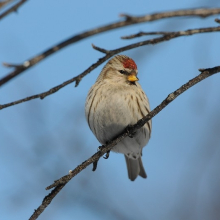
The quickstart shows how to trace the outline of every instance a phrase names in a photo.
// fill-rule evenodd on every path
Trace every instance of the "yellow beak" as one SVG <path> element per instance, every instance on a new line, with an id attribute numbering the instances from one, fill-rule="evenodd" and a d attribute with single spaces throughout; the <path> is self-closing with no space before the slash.
<path id="1" fill-rule="evenodd" d="M 136 77 L 136 76 L 132 74 L 133 75 L 129 75 L 128 77 L 128 81 L 133 82 L 140 80 Z"/>

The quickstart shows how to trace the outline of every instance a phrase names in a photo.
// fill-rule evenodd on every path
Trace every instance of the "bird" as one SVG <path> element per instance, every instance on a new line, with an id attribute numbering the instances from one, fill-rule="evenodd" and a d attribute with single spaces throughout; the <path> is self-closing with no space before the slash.
<path id="1" fill-rule="evenodd" d="M 85 114 L 89 127 L 99 142 L 103 145 L 108 143 L 115 138 L 129 126 L 134 125 L 139 120 L 145 116 L 150 112 L 150 108 L 148 99 L 141 86 L 137 81 L 139 80 L 137 76 L 138 73 L 137 66 L 133 59 L 125 55 L 117 55 L 110 59 L 103 68 L 94 85 L 90 89 L 87 96 L 85 104 Z M 136 179 L 138 175 L 144 178 L 148 178 L 142 162 L 142 150 L 147 144 L 151 136 L 152 122 L 150 119 L 144 126 L 137 130 L 133 137 L 126 136 L 123 140 L 113 147 L 111 151 L 124 154 L 129 178 L 132 182 Z"/>

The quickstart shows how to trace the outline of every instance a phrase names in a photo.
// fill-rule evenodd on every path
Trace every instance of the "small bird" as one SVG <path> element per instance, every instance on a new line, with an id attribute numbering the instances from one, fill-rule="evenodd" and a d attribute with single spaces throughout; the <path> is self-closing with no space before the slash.
<path id="1" fill-rule="evenodd" d="M 102 70 L 95 83 L 90 89 L 86 100 L 85 109 L 85 113 L 88 124 L 90 128 L 100 143 L 104 145 L 116 137 L 128 126 L 134 125 L 138 120 L 142 118 L 150 112 L 149 102 L 147 97 L 138 82 L 137 74 L 138 72 L 136 63 L 130 58 L 124 55 L 117 55 L 110 60 L 109 60 Z M 124 154 L 127 166 L 129 180 L 134 181 L 139 174 L 141 177 L 146 178 L 147 176 L 142 163 L 142 149 L 148 142 L 151 135 L 152 122 L 150 120 L 131 137 L 127 137 L 113 147 L 112 151 Z"/>

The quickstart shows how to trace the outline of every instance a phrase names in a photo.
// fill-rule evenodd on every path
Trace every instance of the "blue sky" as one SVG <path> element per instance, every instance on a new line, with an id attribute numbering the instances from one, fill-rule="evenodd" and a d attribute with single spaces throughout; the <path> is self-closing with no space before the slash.
<path id="1" fill-rule="evenodd" d="M 100 159 L 97 171 L 93 173 L 91 166 L 72 179 L 53 201 L 39 219 L 125 219 L 194 219 L 219 219 L 220 215 L 220 177 L 219 173 L 220 141 L 220 91 L 219 87 L 220 75 L 215 75 L 195 86 L 179 97 L 153 119 L 152 139 L 143 151 L 143 162 L 148 175 L 147 179 L 138 178 L 134 183 L 129 180 L 123 155 L 112 153 L 108 160 Z M 83 79 L 76 89 L 73 83 L 43 100 L 35 100 L 0 110 L 0 135 L 1 139 L 0 150 L 0 175 L 2 179 L 0 190 L 0 218 L 9 220 L 20 219 L 28 219 L 49 192 L 44 188 L 95 153 L 99 144 L 87 125 L 84 115 L 84 105 L 87 93 L 95 81 L 104 64 Z M 176 1 L 171 0 L 141 1 L 99 1 L 55 1 L 30 0 L 14 13 L 0 21 L 0 62 L 21 63 L 50 47 L 76 34 L 120 19 L 119 14 L 143 15 L 162 11 L 202 7 L 220 7 L 219 1 L 196 0 Z M 79 74 L 104 55 L 93 49 L 91 44 L 108 49 L 113 49 L 150 38 L 146 37 L 130 40 L 121 40 L 121 36 L 128 35 L 142 31 L 173 31 L 204 27 L 217 26 L 214 20 L 220 16 L 213 16 L 205 19 L 197 18 L 177 18 L 145 23 L 107 32 L 85 39 L 58 52 L 23 73 L 0 88 L 0 105 L 45 91 Z M 133 58 L 138 66 L 140 83 L 149 98 L 152 109 L 158 105 L 166 96 L 197 75 L 199 68 L 207 68 L 220 65 L 219 33 L 204 34 L 178 38 L 164 43 L 137 48 L 123 53 Z M 1 77 L 10 72 L 10 69 L 0 66 Z"/>

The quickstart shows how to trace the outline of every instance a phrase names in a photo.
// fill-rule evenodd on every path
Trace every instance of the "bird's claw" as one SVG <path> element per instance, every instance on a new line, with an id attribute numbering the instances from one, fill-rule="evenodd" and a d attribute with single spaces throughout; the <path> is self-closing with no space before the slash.
<path id="1" fill-rule="evenodd" d="M 133 138 L 135 135 L 137 133 L 132 131 L 133 126 L 132 125 L 128 125 L 126 129 L 129 133 L 128 137 L 129 136 L 131 138 Z"/>
<path id="2" fill-rule="evenodd" d="M 104 154 L 106 155 L 102 157 L 105 159 L 108 159 L 110 154 L 110 150 L 106 152 L 108 153 Z"/>
<path id="3" fill-rule="evenodd" d="M 95 171 L 97 168 L 98 160 L 94 162 L 93 163 L 93 167 L 92 171 Z M 110 154 L 110 150 L 108 151 L 107 152 L 103 157 L 104 159 L 108 159 Z M 100 146 L 97 148 L 97 152 L 100 151 L 102 150 L 100 149 L 104 146 Z"/>

